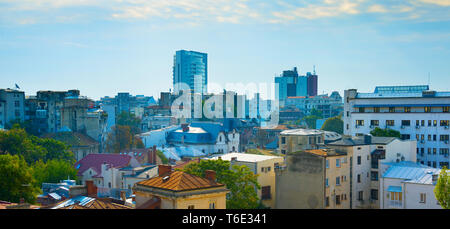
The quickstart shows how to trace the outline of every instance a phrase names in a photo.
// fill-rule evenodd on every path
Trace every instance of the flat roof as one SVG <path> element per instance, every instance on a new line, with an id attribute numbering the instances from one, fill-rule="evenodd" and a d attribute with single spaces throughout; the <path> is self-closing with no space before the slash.
<path id="1" fill-rule="evenodd" d="M 222 160 L 231 161 L 231 158 L 236 157 L 237 161 L 250 162 L 258 162 L 267 160 L 283 158 L 279 156 L 273 156 L 263 155 L 244 153 L 227 153 L 229 154 L 225 154 L 219 155 L 215 157 L 209 158 L 210 159 L 217 160 L 220 156 Z"/>

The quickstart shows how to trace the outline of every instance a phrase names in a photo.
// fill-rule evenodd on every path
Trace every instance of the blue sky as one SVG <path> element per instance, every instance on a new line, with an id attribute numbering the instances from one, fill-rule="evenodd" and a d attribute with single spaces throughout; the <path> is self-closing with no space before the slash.
<path id="1" fill-rule="evenodd" d="M 450 0 L 404 0 L 400 1 L 340 0 L 277 0 L 125 0 L 0 0 L 0 88 L 13 87 L 15 82 L 30 96 L 41 90 L 55 90 L 80 89 L 82 94 L 97 99 L 105 95 L 112 96 L 120 92 L 158 96 L 159 91 L 167 91 L 172 85 L 172 73 L 173 55 L 179 49 L 194 50 L 208 53 L 209 81 L 224 85 L 228 83 L 273 82 L 274 75 L 296 66 L 302 74 L 312 70 L 314 64 L 319 78 L 319 92 L 342 91 L 349 88 L 356 88 L 360 91 L 372 91 L 376 85 L 398 85 L 427 84 L 429 72 L 431 76 L 431 88 L 437 90 L 450 90 Z"/>

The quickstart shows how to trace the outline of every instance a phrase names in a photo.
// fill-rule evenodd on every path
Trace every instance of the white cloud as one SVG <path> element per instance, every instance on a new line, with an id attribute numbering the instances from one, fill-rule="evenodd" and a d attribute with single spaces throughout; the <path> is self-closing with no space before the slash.
<path id="1" fill-rule="evenodd" d="M 300 0 L 296 1 L 286 0 L 267 1 L 253 0 L 0 0 L 0 19 L 10 21 L 27 24 L 43 22 L 68 22 L 67 18 L 74 18 L 74 20 L 145 20 L 155 18 L 171 20 L 180 20 L 184 23 L 192 23 L 196 25 L 207 22 L 230 23 L 247 23 L 251 22 L 266 23 L 290 23 L 303 20 L 313 20 L 323 18 L 330 18 L 370 14 L 377 17 L 396 18 L 403 20 L 412 20 L 427 17 L 435 20 L 441 18 L 447 19 L 445 12 L 435 14 L 436 8 L 445 10 L 450 4 L 450 0 L 417 0 L 397 1 L 388 3 L 375 0 Z M 88 7 L 92 10 L 83 11 L 83 7 Z"/>

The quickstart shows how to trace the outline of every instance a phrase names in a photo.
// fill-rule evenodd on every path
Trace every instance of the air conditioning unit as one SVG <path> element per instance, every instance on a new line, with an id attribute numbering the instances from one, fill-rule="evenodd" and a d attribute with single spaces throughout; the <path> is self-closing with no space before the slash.
<path id="1" fill-rule="evenodd" d="M 450 142 L 447 140 L 446 139 L 445 144 L 448 144 Z"/>
<path id="2" fill-rule="evenodd" d="M 424 143 L 426 141 L 424 140 L 420 140 L 420 143 Z"/>
<path id="3" fill-rule="evenodd" d="M 418 125 L 417 124 L 416 129 L 420 129 L 420 126 Z"/>
<path id="4" fill-rule="evenodd" d="M 370 125 L 370 128 L 373 129 L 374 127 L 374 125 Z"/>
<path id="5" fill-rule="evenodd" d="M 402 129 L 404 129 L 406 127 L 402 125 L 401 128 Z"/>
<path id="6" fill-rule="evenodd" d="M 445 129 L 449 129 L 449 126 L 444 126 Z"/>

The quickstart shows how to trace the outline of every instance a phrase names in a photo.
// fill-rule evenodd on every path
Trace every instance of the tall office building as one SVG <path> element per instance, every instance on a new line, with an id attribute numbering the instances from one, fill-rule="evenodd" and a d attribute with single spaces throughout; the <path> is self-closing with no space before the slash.
<path id="1" fill-rule="evenodd" d="M 207 92 L 207 54 L 194 51 L 178 50 L 174 57 L 173 75 L 173 79 L 174 93 L 178 93 L 183 89 L 179 87 L 178 83 L 184 83 L 189 86 L 191 92 L 195 93 L 206 94 Z"/>
<path id="2" fill-rule="evenodd" d="M 284 106 L 284 103 L 287 97 L 308 96 L 317 96 L 318 77 L 315 73 L 313 74 L 307 72 L 306 76 L 300 76 L 297 71 L 297 67 L 294 67 L 293 70 L 289 70 L 283 71 L 282 75 L 275 77 L 275 84 L 277 85 L 276 90 L 276 99 L 278 99 L 280 103 L 280 106 Z"/>
<path id="3" fill-rule="evenodd" d="M 373 93 L 363 93 L 359 92 L 355 89 L 346 90 L 344 94 L 344 135 L 351 135 L 368 134 L 377 127 L 393 129 L 400 132 L 402 139 L 417 139 L 417 161 L 423 164 L 436 168 L 438 167 L 449 166 L 449 151 L 450 147 L 449 138 L 450 133 L 449 129 L 450 117 L 450 92 L 442 92 L 430 91 L 428 85 L 420 85 L 418 86 L 391 86 L 377 87 Z"/>

